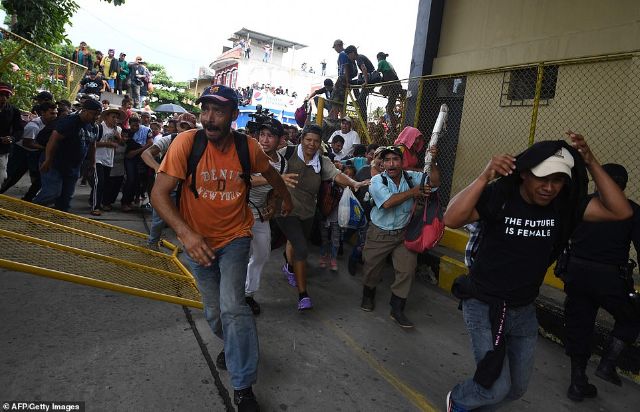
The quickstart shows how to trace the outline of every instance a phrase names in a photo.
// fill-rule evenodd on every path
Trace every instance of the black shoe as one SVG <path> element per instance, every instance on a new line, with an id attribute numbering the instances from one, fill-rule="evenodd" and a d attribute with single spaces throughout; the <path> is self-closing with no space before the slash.
<path id="1" fill-rule="evenodd" d="M 261 308 L 259 304 L 254 300 L 252 296 L 247 296 L 246 295 L 245 300 L 247 304 L 250 308 L 254 316 L 255 315 L 259 315 L 261 311 Z"/>
<path id="2" fill-rule="evenodd" d="M 217 357 L 215 362 L 217 367 L 221 370 L 227 370 L 225 354 L 224 350 L 222 351 L 221 351 Z"/>
<path id="3" fill-rule="evenodd" d="M 358 261 L 352 257 L 350 257 L 348 261 L 348 271 L 350 275 L 355 276 L 357 268 L 357 265 Z"/>
<path id="4" fill-rule="evenodd" d="M 391 306 L 391 310 L 390 315 L 391 319 L 395 320 L 402 328 L 413 328 L 414 324 L 408 319 L 404 313 L 404 307 L 406 302 L 406 298 L 401 298 L 397 296 L 392 293 L 390 302 Z"/>
<path id="5" fill-rule="evenodd" d="M 595 374 L 597 376 L 618 386 L 622 386 L 622 381 L 616 370 L 616 361 L 626 346 L 624 342 L 616 338 L 612 338 L 606 353 L 604 353 Z"/>
<path id="6" fill-rule="evenodd" d="M 375 293 L 376 289 L 365 286 L 363 288 L 363 295 L 361 305 L 361 309 L 365 311 L 370 312 L 374 310 L 375 306 Z"/>
<path id="7" fill-rule="evenodd" d="M 260 408 L 255 396 L 252 391 L 252 387 L 250 387 L 240 390 L 234 390 L 234 402 L 237 406 L 238 412 L 259 412 Z"/>
<path id="8" fill-rule="evenodd" d="M 567 392 L 567 396 L 571 401 L 580 402 L 585 398 L 593 398 L 597 396 L 597 389 L 594 385 L 589 383 L 586 374 L 586 369 L 587 359 L 580 357 L 571 357 L 571 383 Z"/>

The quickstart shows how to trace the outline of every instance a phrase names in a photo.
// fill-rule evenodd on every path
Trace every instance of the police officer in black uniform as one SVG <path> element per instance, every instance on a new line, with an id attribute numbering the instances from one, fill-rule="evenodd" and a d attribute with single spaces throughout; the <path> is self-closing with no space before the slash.
<path id="1" fill-rule="evenodd" d="M 567 355 L 571 357 L 571 383 L 567 395 L 573 402 L 597 396 L 597 388 L 589 383 L 585 371 L 588 360 L 591 355 L 591 340 L 599 307 L 603 308 L 611 314 L 615 320 L 608 348 L 603 355 L 596 372 L 597 376 L 621 387 L 621 381 L 614 364 L 625 346 L 634 342 L 640 331 L 640 312 L 633 302 L 634 293 L 632 275 L 635 263 L 629 261 L 630 242 L 633 242 L 636 252 L 640 252 L 640 206 L 629 199 L 634 215 L 629 219 L 622 221 L 598 222 L 582 222 L 572 236 L 566 272 L 564 276 L 566 297 L 565 304 L 566 332 L 565 346 Z M 618 164 L 606 164 L 602 167 L 622 189 L 626 187 L 628 176 L 626 169 Z M 597 190 L 592 196 L 598 196 Z"/>

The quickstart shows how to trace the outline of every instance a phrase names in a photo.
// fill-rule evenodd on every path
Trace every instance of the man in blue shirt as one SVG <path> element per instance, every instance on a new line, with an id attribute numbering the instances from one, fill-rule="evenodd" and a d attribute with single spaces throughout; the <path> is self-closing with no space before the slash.
<path id="1" fill-rule="evenodd" d="M 47 206 L 55 201 L 55 208 L 64 211 L 68 211 L 83 161 L 86 157 L 91 168 L 95 168 L 95 146 L 98 135 L 98 128 L 96 123 L 102 110 L 101 102 L 91 99 L 87 99 L 83 103 L 81 111 L 58 120 L 46 146 L 44 153 L 44 158 L 40 166 L 42 187 L 33 200 L 34 203 Z"/>
<path id="2" fill-rule="evenodd" d="M 342 40 L 338 39 L 334 41 L 333 48 L 338 54 L 337 67 L 338 65 L 338 78 L 334 87 L 333 100 L 339 102 L 344 103 L 346 92 L 349 82 L 357 75 L 357 66 L 349 58 L 344 48 L 344 44 Z M 341 107 L 341 104 L 337 105 Z"/>
<path id="3" fill-rule="evenodd" d="M 375 304 L 375 295 L 376 287 L 382 279 L 382 271 L 387 255 L 392 254 L 395 279 L 391 286 L 391 316 L 402 328 L 413 328 L 413 323 L 404 315 L 404 309 L 417 266 L 417 254 L 404 247 L 404 233 L 411 216 L 414 200 L 427 196 L 432 192 L 429 185 L 421 186 L 423 173 L 412 171 L 403 171 L 402 166 L 402 152 L 399 147 L 391 146 L 382 150 L 380 154 L 385 172 L 372 177 L 369 191 L 375 204 L 371 211 L 371 223 L 367 232 L 366 241 L 363 251 L 364 264 L 363 269 L 363 295 L 361 307 L 364 311 L 373 311 Z M 439 172 L 434 167 L 430 179 L 430 184 L 437 187 L 440 180 Z"/>
<path id="4" fill-rule="evenodd" d="M 126 178 L 121 203 L 121 209 L 124 213 L 132 211 L 132 202 L 143 193 L 146 185 L 147 168 L 141 158 L 142 153 L 153 144 L 153 137 L 150 128 L 140 124 L 140 117 L 134 116 L 129 119 L 130 128 L 127 134 L 128 138 L 126 140 L 125 168 Z"/>

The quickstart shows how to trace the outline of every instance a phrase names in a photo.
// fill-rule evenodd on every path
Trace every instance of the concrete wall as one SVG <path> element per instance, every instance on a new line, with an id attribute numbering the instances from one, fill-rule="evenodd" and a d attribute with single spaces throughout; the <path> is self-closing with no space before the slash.
<path id="1" fill-rule="evenodd" d="M 433 74 L 455 73 L 532 62 L 640 50 L 640 1 L 634 0 L 446 0 L 445 5 L 438 54 L 433 66 Z"/>

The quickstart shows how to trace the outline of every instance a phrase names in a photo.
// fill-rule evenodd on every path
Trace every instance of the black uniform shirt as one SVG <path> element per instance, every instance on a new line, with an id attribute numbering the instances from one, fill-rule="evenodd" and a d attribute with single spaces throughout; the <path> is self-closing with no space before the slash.
<path id="1" fill-rule="evenodd" d="M 571 239 L 571 255 L 583 259 L 603 263 L 615 265 L 623 265 L 629 260 L 630 244 L 633 241 L 636 252 L 640 252 L 640 206 L 629 199 L 629 202 L 633 210 L 633 216 L 627 220 L 606 222 L 583 222 L 578 226 Z"/>

